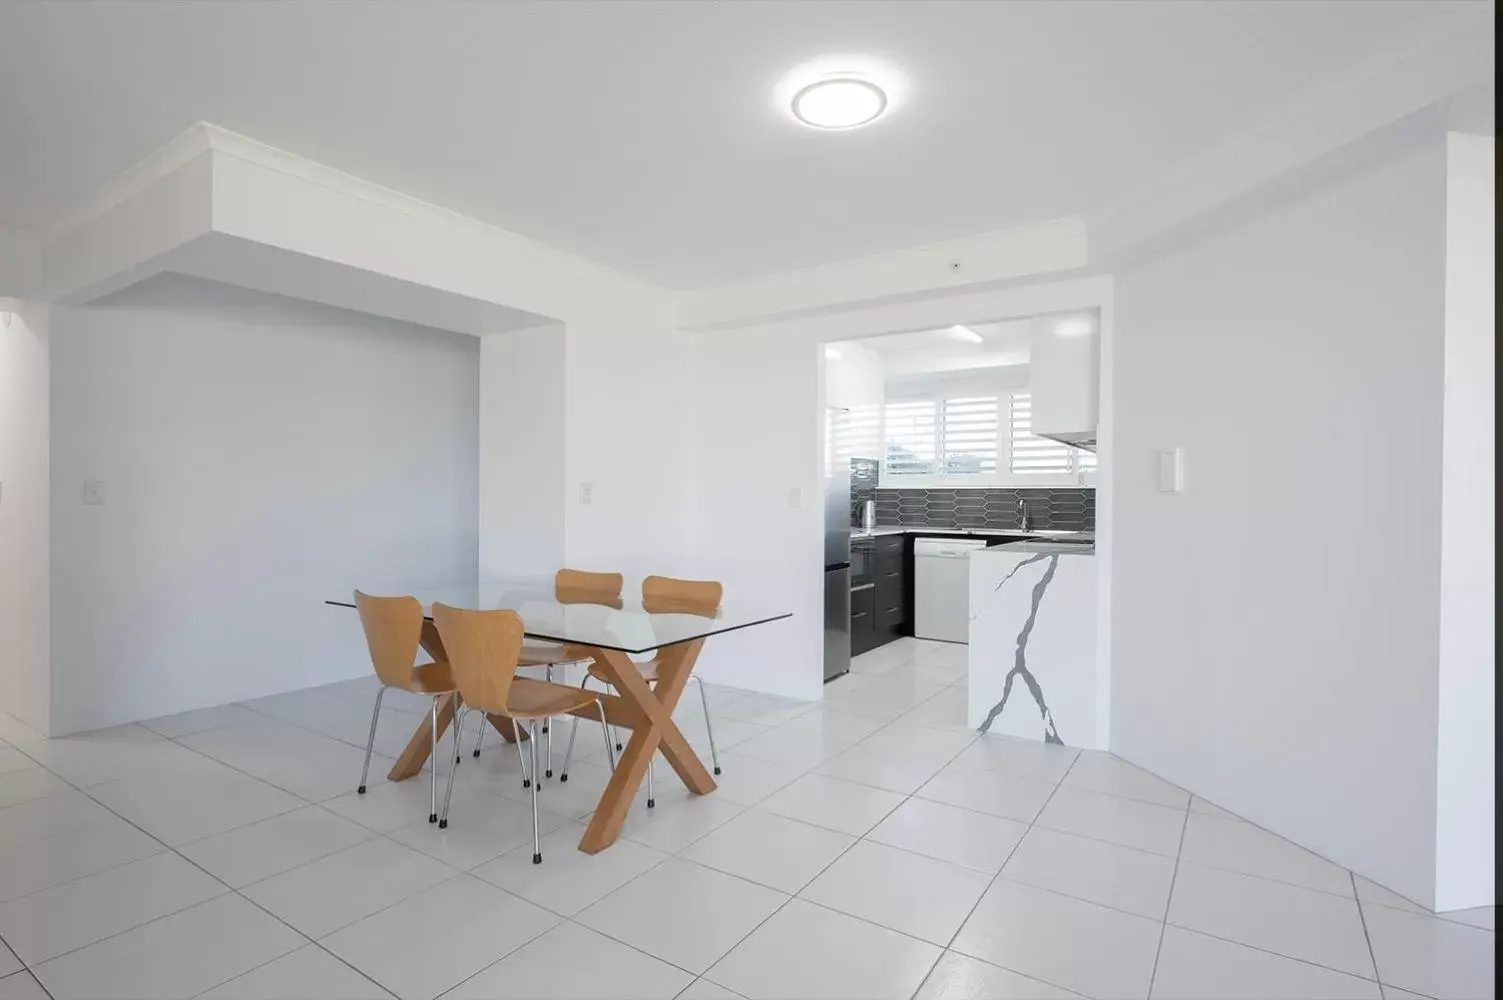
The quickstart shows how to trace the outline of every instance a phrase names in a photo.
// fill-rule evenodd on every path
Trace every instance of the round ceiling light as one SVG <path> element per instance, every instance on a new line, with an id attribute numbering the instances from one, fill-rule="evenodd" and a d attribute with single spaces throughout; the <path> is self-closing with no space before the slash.
<path id="1" fill-rule="evenodd" d="M 803 124 L 822 130 L 840 130 L 856 128 L 871 123 L 881 116 L 887 107 L 888 99 L 884 90 L 868 80 L 856 75 L 844 74 L 826 77 L 805 86 L 794 94 L 791 104 L 793 114 Z"/>

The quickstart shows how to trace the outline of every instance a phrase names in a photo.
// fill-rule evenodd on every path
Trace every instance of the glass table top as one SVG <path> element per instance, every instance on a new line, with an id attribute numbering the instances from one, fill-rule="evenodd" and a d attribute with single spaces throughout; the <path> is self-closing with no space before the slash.
<path id="1" fill-rule="evenodd" d="M 559 600 L 551 579 L 537 580 L 503 580 L 419 588 L 406 591 L 422 603 L 425 617 L 431 617 L 434 602 L 466 610 L 512 610 L 520 615 L 528 638 L 615 650 L 628 653 L 647 653 L 665 647 L 791 617 L 791 612 L 778 608 L 738 602 L 724 603 L 712 613 L 664 604 L 644 605 L 639 598 L 625 596 L 619 607 L 606 604 Z M 353 592 L 324 602 L 330 605 L 355 608 Z M 383 591 L 377 596 L 393 596 L 393 592 Z"/>

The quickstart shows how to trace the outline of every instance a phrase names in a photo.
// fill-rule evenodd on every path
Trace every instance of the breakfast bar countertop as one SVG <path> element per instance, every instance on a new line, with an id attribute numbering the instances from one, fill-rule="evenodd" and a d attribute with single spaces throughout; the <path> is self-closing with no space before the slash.
<path id="1" fill-rule="evenodd" d="M 852 539 L 908 534 L 953 535 L 959 537 L 1015 536 L 1038 540 L 1067 539 L 1079 542 L 1094 541 L 1094 531 L 1046 530 L 1033 530 L 1027 531 L 1011 528 L 938 528 L 910 525 L 902 526 L 880 525 L 870 529 L 852 528 L 851 535 Z"/>

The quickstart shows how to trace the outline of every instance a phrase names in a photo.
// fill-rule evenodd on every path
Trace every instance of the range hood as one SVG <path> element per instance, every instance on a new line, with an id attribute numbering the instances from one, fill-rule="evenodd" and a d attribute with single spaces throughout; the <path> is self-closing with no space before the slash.
<path id="1" fill-rule="evenodd" d="M 1097 331 L 1098 316 L 1094 312 L 1087 314 L 1060 314 L 1037 317 L 1032 321 L 1029 373 L 1032 434 L 1094 453 L 1096 449 L 1099 388 L 1099 339 Z"/>
<path id="2" fill-rule="evenodd" d="M 1094 430 L 1088 431 L 1057 433 L 1052 434 L 1039 432 L 1032 432 L 1035 437 L 1039 437 L 1065 444 L 1088 452 L 1095 453 L 1097 449 L 1096 431 Z"/>

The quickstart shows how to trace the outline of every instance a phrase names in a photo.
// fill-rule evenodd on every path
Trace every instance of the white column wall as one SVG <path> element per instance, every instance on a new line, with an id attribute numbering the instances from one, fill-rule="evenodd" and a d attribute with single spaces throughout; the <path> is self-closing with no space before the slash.
<path id="1" fill-rule="evenodd" d="M 711 681 L 806 700 L 821 698 L 823 679 L 823 370 L 820 343 L 802 335 L 760 331 L 757 335 L 708 334 L 695 338 L 696 414 L 693 467 L 698 471 L 695 561 L 697 575 L 719 579 L 725 584 L 727 603 L 734 599 L 793 613 L 792 618 L 721 637 L 706 645 L 701 661 L 702 675 Z"/>
<path id="2" fill-rule="evenodd" d="M 666 296 L 660 301 L 620 302 L 607 313 L 584 312 L 565 318 L 566 385 L 565 452 L 565 562 L 576 569 L 623 572 L 628 593 L 638 593 L 641 579 L 648 575 L 691 576 L 694 571 L 691 517 L 700 470 L 692 464 L 689 446 L 695 416 L 691 402 L 695 388 L 689 354 L 689 336 L 676 329 Z M 586 482 L 590 488 L 590 503 L 584 503 L 581 490 Z"/>
<path id="3" fill-rule="evenodd" d="M 1116 753 L 1421 903 L 1434 901 L 1441 406 L 1444 286 L 1444 155 L 1438 142 L 1334 179 L 1117 274 L 1112 352 L 1115 463 L 1112 642 L 1112 748 Z M 1156 450 L 1184 447 L 1186 492 L 1169 496 L 1156 491 Z"/>
<path id="4" fill-rule="evenodd" d="M 1436 897 L 1438 910 L 1495 904 L 1495 351 L 1495 138 L 1452 133 L 1447 142 L 1444 396 L 1441 537 Z"/>
<path id="5" fill-rule="evenodd" d="M 49 308 L 43 304 L 0 297 L 0 708 L 45 735 L 49 732 L 50 683 L 49 618 Z"/>
<path id="6" fill-rule="evenodd" d="M 479 570 L 481 579 L 537 575 L 550 576 L 564 562 L 565 494 L 565 431 L 567 380 L 565 368 L 565 333 L 561 323 L 531 329 L 485 335 L 480 342 L 479 435 Z"/>

